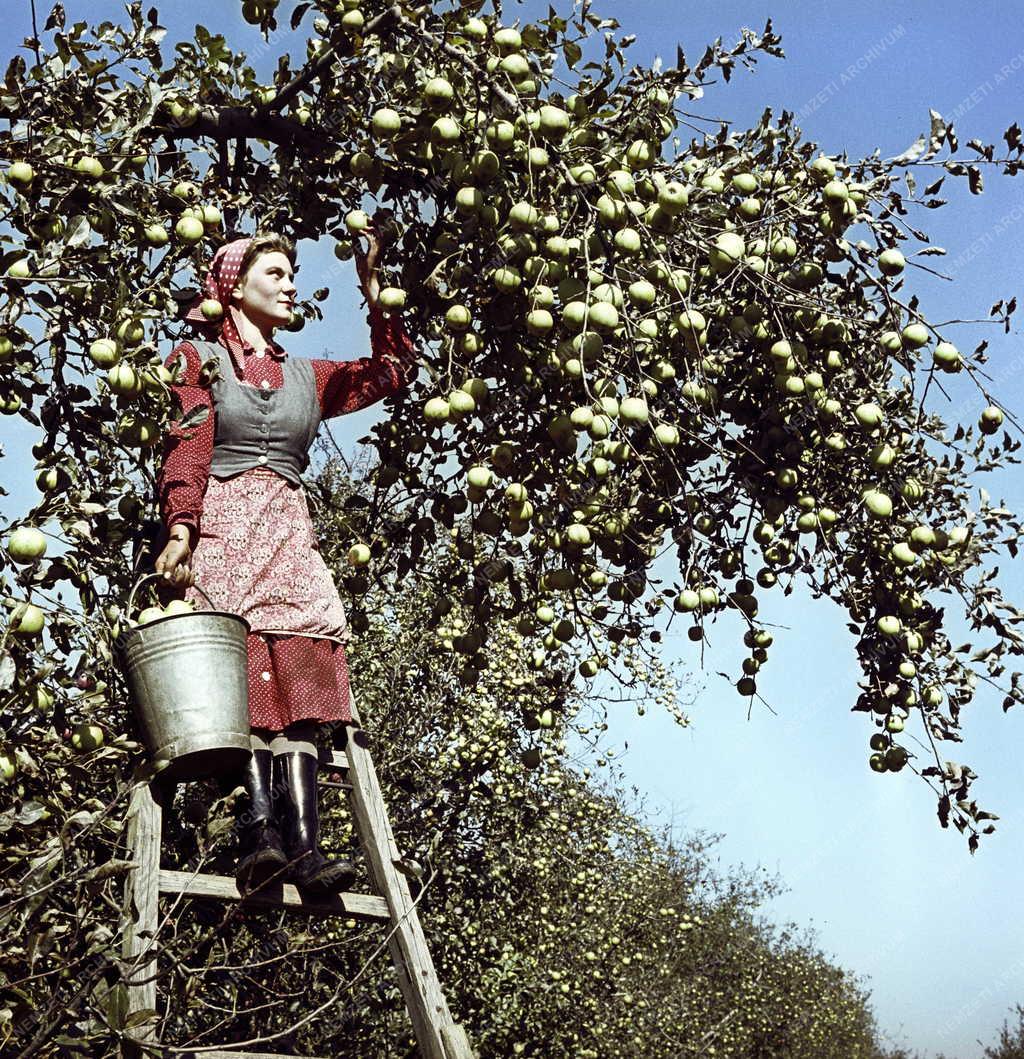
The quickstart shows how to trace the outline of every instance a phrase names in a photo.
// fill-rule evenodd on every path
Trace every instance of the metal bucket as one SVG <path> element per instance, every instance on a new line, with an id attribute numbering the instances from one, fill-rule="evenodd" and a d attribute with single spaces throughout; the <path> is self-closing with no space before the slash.
<path id="1" fill-rule="evenodd" d="M 177 781 L 193 780 L 237 770 L 245 765 L 251 752 L 246 639 L 250 624 L 239 616 L 214 609 L 166 616 L 122 633 L 118 638 L 120 657 L 137 721 L 153 758 L 169 762 L 160 776 Z M 145 580 L 162 576 L 149 573 L 137 582 L 130 595 L 127 613 L 131 613 L 135 592 Z M 212 608 L 212 602 L 199 586 L 194 586 Z"/>

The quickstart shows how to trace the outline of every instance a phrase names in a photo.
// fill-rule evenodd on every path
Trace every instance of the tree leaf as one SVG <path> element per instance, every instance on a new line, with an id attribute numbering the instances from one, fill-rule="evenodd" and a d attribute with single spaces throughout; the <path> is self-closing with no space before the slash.
<path id="1" fill-rule="evenodd" d="M 910 163 L 919 159 L 926 149 L 928 141 L 923 133 L 904 152 L 892 159 L 892 162 L 897 165 L 901 165 Z"/>
<path id="2" fill-rule="evenodd" d="M 303 2 L 298 4 L 292 13 L 290 21 L 290 26 L 293 31 L 297 29 L 307 11 L 312 7 L 311 2 Z"/>
<path id="3" fill-rule="evenodd" d="M 14 661 L 6 651 L 0 654 L 0 691 L 7 691 L 12 687 L 16 676 L 16 667 Z"/>
<path id="4" fill-rule="evenodd" d="M 113 859 L 92 869 L 85 874 L 85 880 L 89 882 L 98 881 L 124 873 L 136 867 L 134 860 L 120 859 Z"/>
<path id="5" fill-rule="evenodd" d="M 946 124 L 940 114 L 934 110 L 930 109 L 929 113 L 930 117 L 930 131 L 928 151 L 925 157 L 928 158 L 932 157 L 941 147 L 946 134 Z"/>
<path id="6" fill-rule="evenodd" d="M 43 28 L 44 32 L 55 28 L 62 30 L 65 28 L 65 13 L 63 5 L 59 2 L 54 4 L 53 8 L 48 16 Z"/>
<path id="7" fill-rule="evenodd" d="M 65 242 L 69 246 L 76 246 L 80 245 L 88 240 L 91 234 L 92 230 L 86 217 L 81 215 L 76 215 L 69 221 Z"/>

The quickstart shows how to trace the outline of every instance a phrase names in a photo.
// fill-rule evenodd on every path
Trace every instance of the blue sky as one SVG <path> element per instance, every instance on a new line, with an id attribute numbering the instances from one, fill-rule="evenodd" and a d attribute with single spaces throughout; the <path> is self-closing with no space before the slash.
<path id="1" fill-rule="evenodd" d="M 1016 760 L 1024 723 L 1020 713 L 1003 716 L 997 697 L 981 694 L 966 714 L 967 747 L 948 751 L 981 774 L 974 791 L 982 804 L 1001 815 L 999 829 L 972 859 L 958 833 L 937 827 L 932 793 L 911 773 L 877 776 L 867 769 L 869 722 L 848 710 L 857 695 L 853 642 L 836 607 L 796 593 L 787 599 L 763 595 L 761 617 L 781 625 L 769 662 L 758 678 L 759 689 L 776 712 L 747 705 L 715 671 L 739 672 L 738 628 L 719 622 L 703 666 L 685 637 L 669 636 L 665 654 L 692 690 L 691 727 L 683 731 L 652 709 L 641 719 L 626 711 L 610 720 L 626 779 L 640 790 L 652 821 L 724 834 L 718 849 L 723 865 L 762 866 L 790 887 L 765 910 L 772 919 L 813 925 L 822 948 L 844 966 L 866 977 L 879 1023 L 894 1040 L 928 1052 L 977 1059 L 1015 1002 L 1024 1002 L 1024 921 L 1016 905 L 1024 884 L 1024 799 Z M 804 133 L 830 153 L 897 155 L 927 128 L 929 106 L 955 122 L 962 146 L 973 137 L 992 143 L 1024 112 L 1024 3 L 876 2 L 850 4 L 732 0 L 684 5 L 671 0 L 595 0 L 597 12 L 614 16 L 638 39 L 629 55 L 644 64 L 660 53 L 670 65 L 679 41 L 693 63 L 715 36 L 732 43 L 744 25 L 759 30 L 771 16 L 788 59 L 762 59 L 753 73 L 737 69 L 730 84 L 713 87 L 691 111 L 749 127 L 766 107 L 795 110 Z M 956 276 L 949 283 L 912 269 L 910 282 L 932 321 L 983 318 L 996 299 L 1020 293 L 1019 243 L 1024 232 L 1024 183 L 992 175 L 981 198 L 946 183 L 950 206 L 913 217 L 949 255 L 925 261 Z M 350 265 L 333 281 L 326 321 L 288 340 L 299 355 L 364 356 L 368 341 Z M 965 350 L 989 338 L 994 391 L 1005 406 L 1021 414 L 1020 333 L 973 324 L 948 327 L 948 336 Z M 251 56 L 259 73 L 267 77 L 276 57 L 230 3 L 210 5 L 205 25 Z M 0 51 L 3 65 L 30 29 L 28 0 L 6 4 Z M 123 6 L 106 0 L 65 0 L 69 21 L 121 19 Z M 191 35 L 195 8 L 175 1 L 158 7 L 172 41 Z M 306 295 L 334 261 L 326 247 L 301 247 Z M 4 425 L 5 483 L 32 437 L 8 419 Z M 1023 478 L 1015 470 L 982 484 L 1019 510 L 1024 506 Z M 370 411 L 336 422 L 333 435 L 349 451 L 376 414 Z M 972 421 L 984 402 L 958 379 L 947 406 Z M 35 493 L 29 480 L 15 483 L 2 511 L 9 517 L 27 508 Z M 543 16 L 547 3 L 506 1 L 506 20 Z M 1004 563 L 1003 585 L 1017 600 L 1024 598 L 1020 571 Z"/>

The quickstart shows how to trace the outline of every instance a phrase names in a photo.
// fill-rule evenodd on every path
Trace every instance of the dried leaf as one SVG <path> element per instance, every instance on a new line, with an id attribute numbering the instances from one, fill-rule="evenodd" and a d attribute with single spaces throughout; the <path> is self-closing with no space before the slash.
<path id="1" fill-rule="evenodd" d="M 899 165 L 908 164 L 919 159 L 924 152 L 927 146 L 927 138 L 922 134 L 917 140 L 901 154 L 897 156 L 892 160 L 894 164 Z"/>

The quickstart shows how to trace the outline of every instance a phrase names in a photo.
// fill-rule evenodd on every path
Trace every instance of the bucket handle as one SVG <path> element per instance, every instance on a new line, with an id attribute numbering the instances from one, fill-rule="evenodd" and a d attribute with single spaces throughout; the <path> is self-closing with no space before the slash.
<path id="1" fill-rule="evenodd" d="M 140 586 L 147 580 L 156 579 L 160 580 L 163 579 L 163 575 L 159 573 L 152 573 L 141 576 L 135 584 L 130 592 L 127 610 L 128 616 L 132 613 L 135 594 Z M 193 584 L 192 587 L 203 596 L 211 610 L 217 610 L 207 593 L 197 584 Z"/>

